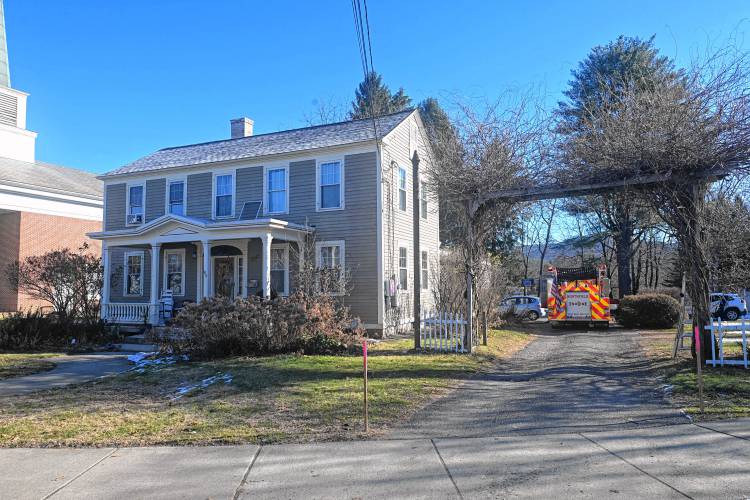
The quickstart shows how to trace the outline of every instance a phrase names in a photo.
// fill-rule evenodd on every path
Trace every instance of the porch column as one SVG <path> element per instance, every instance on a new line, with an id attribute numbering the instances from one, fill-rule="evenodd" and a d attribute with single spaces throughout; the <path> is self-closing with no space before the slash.
<path id="1" fill-rule="evenodd" d="M 103 281 L 102 290 L 100 298 L 100 318 L 106 321 L 108 314 L 107 309 L 110 299 L 110 290 L 111 286 L 110 281 L 111 279 L 110 262 L 108 245 L 106 241 L 102 241 L 102 255 L 103 277 Z"/>
<path id="2" fill-rule="evenodd" d="M 262 287 L 264 298 L 270 298 L 271 294 L 271 248 L 273 237 L 271 233 L 267 233 L 261 236 L 262 244 Z"/>
<path id="3" fill-rule="evenodd" d="M 203 261 L 202 268 L 203 290 L 203 297 L 206 298 L 210 297 L 211 291 L 210 285 L 211 279 L 210 259 L 211 249 L 211 243 L 207 240 L 202 240 L 202 247 Z"/>
<path id="4" fill-rule="evenodd" d="M 159 312 L 159 273 L 160 251 L 161 243 L 151 243 L 151 265 L 150 274 L 151 284 L 150 288 L 151 320 L 151 325 L 158 325 L 160 321 Z"/>
<path id="5" fill-rule="evenodd" d="M 248 241 L 244 240 L 242 251 L 242 261 L 243 259 L 242 273 L 239 277 L 242 283 L 241 287 L 242 293 L 242 298 L 248 298 L 248 272 L 249 262 Z"/>

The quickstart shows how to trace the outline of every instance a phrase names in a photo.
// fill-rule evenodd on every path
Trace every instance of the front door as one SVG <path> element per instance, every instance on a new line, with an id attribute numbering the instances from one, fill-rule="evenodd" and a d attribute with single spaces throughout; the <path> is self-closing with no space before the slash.
<path id="1" fill-rule="evenodd" d="M 236 267 L 235 264 L 236 257 L 214 257 L 214 295 L 224 297 L 235 298 L 237 291 Z"/>

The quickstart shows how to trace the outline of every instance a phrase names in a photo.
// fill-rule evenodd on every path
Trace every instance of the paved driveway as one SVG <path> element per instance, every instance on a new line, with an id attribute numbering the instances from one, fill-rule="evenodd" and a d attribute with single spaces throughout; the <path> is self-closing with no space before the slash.
<path id="1" fill-rule="evenodd" d="M 450 395 L 431 404 L 402 427 L 393 430 L 392 438 L 500 436 L 510 433 L 535 434 L 561 432 L 601 431 L 612 429 L 628 429 L 688 422 L 687 418 L 665 400 L 661 382 L 650 374 L 648 363 L 638 345 L 637 333 L 621 329 L 583 331 L 553 330 L 546 325 L 539 325 L 538 338 L 512 359 L 500 365 L 496 371 L 474 378 Z"/>
<path id="2" fill-rule="evenodd" d="M 0 397 L 14 395 L 26 394 L 32 392 L 60 387 L 72 384 L 83 383 L 104 376 L 126 371 L 130 366 L 127 360 L 128 353 L 97 353 L 95 354 L 80 354 L 63 356 L 45 359 L 57 364 L 52 370 L 22 377 L 7 379 L 0 382 Z"/>

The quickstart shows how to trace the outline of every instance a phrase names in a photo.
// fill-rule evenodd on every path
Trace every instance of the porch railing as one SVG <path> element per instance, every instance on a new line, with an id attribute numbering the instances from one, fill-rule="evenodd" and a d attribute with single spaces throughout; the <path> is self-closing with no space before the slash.
<path id="1" fill-rule="evenodd" d="M 104 320 L 109 322 L 124 323 L 130 323 L 143 324 L 150 321 L 150 314 L 152 305 L 147 303 L 110 303 L 104 305 Z"/>

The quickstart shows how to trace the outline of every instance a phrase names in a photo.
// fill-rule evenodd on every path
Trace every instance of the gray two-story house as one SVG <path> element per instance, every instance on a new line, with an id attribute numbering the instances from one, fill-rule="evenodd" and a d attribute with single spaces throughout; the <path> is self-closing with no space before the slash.
<path id="1" fill-rule="evenodd" d="M 231 120 L 231 139 L 163 149 L 99 177 L 104 183 L 104 229 L 89 236 L 102 240 L 105 281 L 102 297 L 102 317 L 109 322 L 158 325 L 164 321 L 164 296 L 171 295 L 175 306 L 217 295 L 232 297 L 287 295 L 295 290 L 301 254 L 313 256 L 316 266 L 346 269 L 346 294 L 341 298 L 366 328 L 376 334 L 411 322 L 415 298 L 429 308 L 438 259 L 439 236 L 437 199 L 425 189 L 424 178 L 431 156 L 424 128 L 417 110 L 386 115 L 376 120 L 357 120 L 253 136 L 253 122 L 246 118 Z"/>

